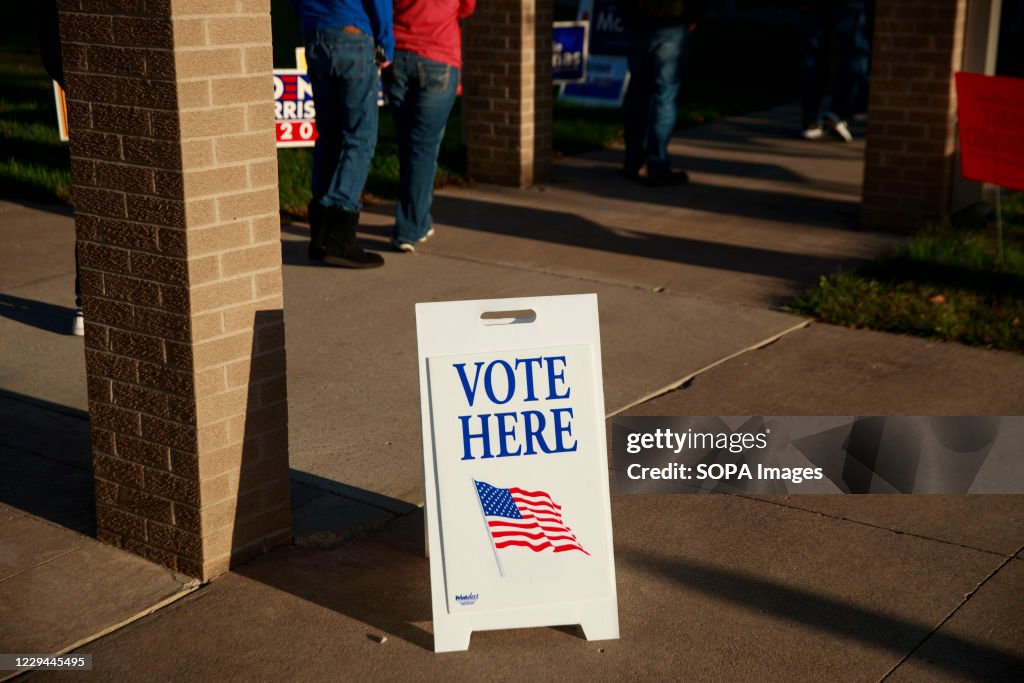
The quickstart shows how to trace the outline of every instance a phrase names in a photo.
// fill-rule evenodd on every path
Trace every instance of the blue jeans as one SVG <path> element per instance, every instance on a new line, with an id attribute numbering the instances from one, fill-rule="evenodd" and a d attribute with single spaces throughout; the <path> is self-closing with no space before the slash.
<path id="1" fill-rule="evenodd" d="M 635 173 L 646 163 L 649 172 L 663 172 L 669 170 L 668 144 L 675 127 L 677 113 L 676 102 L 680 88 L 683 62 L 688 30 L 684 25 L 650 30 L 628 30 L 630 81 L 624 104 L 626 157 L 624 170 Z"/>
<path id="2" fill-rule="evenodd" d="M 312 189 L 313 199 L 326 206 L 339 207 L 347 211 L 357 212 L 361 209 L 360 198 L 365 185 L 376 144 L 378 125 L 377 88 L 378 81 L 374 41 L 369 35 L 347 33 L 339 29 L 323 29 L 306 37 L 307 66 L 315 104 L 318 137 L 315 144 L 313 156 Z"/>
<path id="3" fill-rule="evenodd" d="M 432 228 L 431 210 L 438 155 L 447 120 L 455 99 L 460 73 L 456 67 L 424 58 L 412 52 L 398 50 L 395 54 L 393 65 L 384 74 L 385 93 L 394 118 L 400 167 L 399 199 L 396 211 L 396 222 L 392 237 L 396 242 L 414 244 Z"/>
<path id="4" fill-rule="evenodd" d="M 832 40 L 836 41 L 840 62 L 830 104 L 831 109 L 840 119 L 849 120 L 867 85 L 870 52 L 865 5 L 856 1 L 841 6 L 827 5 L 802 12 L 801 25 L 803 37 L 802 92 L 802 124 L 805 129 L 820 125 L 822 117 L 822 104 L 829 73 L 829 62 Z"/>

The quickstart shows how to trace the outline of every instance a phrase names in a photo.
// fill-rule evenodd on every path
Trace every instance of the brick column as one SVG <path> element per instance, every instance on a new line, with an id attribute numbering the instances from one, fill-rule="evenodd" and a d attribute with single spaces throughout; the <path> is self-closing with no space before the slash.
<path id="1" fill-rule="evenodd" d="M 522 187 L 543 181 L 551 168 L 551 116 L 552 112 L 551 35 L 553 15 L 553 0 L 496 0 L 477 4 L 474 15 L 464 23 L 463 101 L 470 176 L 479 181 Z"/>
<path id="2" fill-rule="evenodd" d="M 284 334 L 276 159 L 273 126 L 269 0 L 60 0 L 61 33 L 68 90 L 73 186 L 86 327 L 85 340 L 99 538 L 179 571 L 205 580 L 225 571 L 231 564 L 290 539 Z"/>
<path id="3" fill-rule="evenodd" d="M 875 21 L 862 209 L 862 221 L 865 228 L 913 232 L 948 212 L 953 169 L 952 161 L 956 137 L 956 103 L 953 73 L 961 67 L 967 0 L 936 2 L 929 0 L 878 0 Z"/>

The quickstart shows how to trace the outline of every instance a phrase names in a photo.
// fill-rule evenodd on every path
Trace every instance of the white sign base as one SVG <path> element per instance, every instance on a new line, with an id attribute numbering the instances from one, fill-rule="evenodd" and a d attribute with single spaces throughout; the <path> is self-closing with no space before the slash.
<path id="1" fill-rule="evenodd" d="M 435 652 L 467 650 L 471 631 L 573 624 L 581 625 L 588 640 L 619 637 L 609 497 L 597 299 L 592 295 L 420 304 L 416 308 L 419 352 L 428 552 L 430 559 Z"/>

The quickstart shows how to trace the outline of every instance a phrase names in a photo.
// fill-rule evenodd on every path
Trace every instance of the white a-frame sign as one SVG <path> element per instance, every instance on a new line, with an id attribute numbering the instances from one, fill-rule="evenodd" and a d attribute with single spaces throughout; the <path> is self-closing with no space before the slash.
<path id="1" fill-rule="evenodd" d="M 611 639 L 619 637 L 609 495 L 597 297 L 582 295 L 420 304 L 416 306 L 424 452 L 426 516 L 430 559 L 435 652 L 466 650 L 473 630 L 580 624 L 588 639 Z"/>

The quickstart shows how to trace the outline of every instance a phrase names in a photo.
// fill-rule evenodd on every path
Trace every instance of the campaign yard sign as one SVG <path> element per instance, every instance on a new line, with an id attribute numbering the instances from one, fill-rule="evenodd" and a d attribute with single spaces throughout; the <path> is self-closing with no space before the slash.
<path id="1" fill-rule="evenodd" d="M 584 80 L 586 76 L 587 48 L 587 31 L 589 22 L 585 21 L 575 22 L 554 22 L 553 31 L 553 39 L 552 66 L 553 82 L 558 83 L 579 82 Z"/>
<path id="2" fill-rule="evenodd" d="M 312 146 L 317 136 L 312 86 L 304 69 L 275 69 L 273 73 L 275 108 L 275 122 L 277 147 L 293 147 Z"/>
<path id="3" fill-rule="evenodd" d="M 958 101 L 959 133 L 963 177 L 996 185 L 1024 191 L 1024 79 L 959 72 L 955 75 Z"/>
<path id="4" fill-rule="evenodd" d="M 589 2 L 581 2 L 578 11 L 582 18 L 587 18 L 588 9 L 591 24 L 590 49 L 591 53 L 600 55 L 626 57 L 628 53 L 628 38 L 617 5 L 619 0 L 589 0 Z"/>
<path id="5" fill-rule="evenodd" d="M 614 0 L 580 0 L 577 16 L 580 21 L 588 21 L 588 29 L 586 55 L 587 67 L 584 77 L 578 81 L 563 83 L 560 87 L 558 97 L 564 101 L 594 107 L 621 107 L 628 87 L 629 78 L 628 59 L 628 39 Z"/>
<path id="6" fill-rule="evenodd" d="M 416 310 L 419 353 L 426 511 L 436 652 L 468 649 L 471 631 L 580 623 L 588 639 L 618 638 L 618 632 L 596 294 L 585 295 L 417 304 Z"/>

